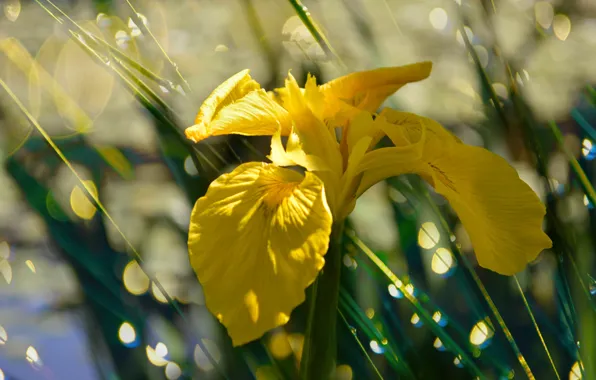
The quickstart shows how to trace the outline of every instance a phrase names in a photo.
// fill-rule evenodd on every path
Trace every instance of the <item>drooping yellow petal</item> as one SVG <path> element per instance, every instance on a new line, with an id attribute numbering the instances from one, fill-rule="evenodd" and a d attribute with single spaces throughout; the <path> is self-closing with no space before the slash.
<path id="1" fill-rule="evenodd" d="M 191 265 L 203 287 L 207 307 L 226 327 L 235 347 L 259 338 L 267 331 L 286 323 L 293 309 L 305 300 L 304 290 L 312 283 L 323 266 L 332 224 L 332 216 L 326 201 L 322 181 L 308 171 L 304 176 L 295 171 L 263 163 L 248 163 L 240 166 L 230 173 L 222 175 L 212 183 L 205 196 L 199 199 L 193 209 L 188 241 Z"/>
<path id="2" fill-rule="evenodd" d="M 360 165 L 364 173 L 357 196 L 374 184 L 382 179 L 407 173 L 419 174 L 450 202 L 470 236 L 479 264 L 500 274 L 511 275 L 520 271 L 544 249 L 551 246 L 550 240 L 542 230 L 542 221 L 545 214 L 545 208 L 530 187 L 521 180 L 514 169 L 501 157 L 483 148 L 467 146 L 436 122 L 419 116 L 420 125 L 411 122 L 417 116 L 395 111 L 380 112 L 394 123 L 395 131 L 382 127 L 395 144 L 396 148 L 383 148 L 370 152 L 365 156 Z M 417 156 L 407 151 L 414 145 L 423 146 L 419 159 L 407 160 L 408 156 Z M 410 119 L 407 123 L 399 122 Z"/>
<path id="3" fill-rule="evenodd" d="M 399 67 L 390 67 L 354 73 L 335 79 L 319 87 L 326 98 L 326 118 L 330 119 L 339 117 L 338 122 L 342 123 L 355 115 L 360 110 L 375 112 L 385 100 L 389 96 L 408 83 L 423 80 L 429 76 L 432 66 L 432 62 L 423 62 Z"/>
<path id="4" fill-rule="evenodd" d="M 512 275 L 524 269 L 526 264 L 534 260 L 543 249 L 550 248 L 552 243 L 542 229 L 542 224 L 546 209 L 532 189 L 520 179 L 516 171 L 501 157 L 485 149 L 461 144 L 447 155 L 432 161 L 430 165 L 436 191 L 446 197 L 461 220 L 470 237 L 479 265 L 504 275 Z"/>
<path id="5" fill-rule="evenodd" d="M 195 120 L 195 125 L 187 128 L 185 132 L 187 137 L 196 142 L 200 141 L 210 136 L 231 134 L 250 135 L 272 135 L 280 128 L 286 136 L 289 132 L 291 124 L 288 113 L 264 90 L 260 89 L 260 85 L 250 77 L 248 70 L 244 70 L 229 79 L 215 89 L 202 105 Z"/>

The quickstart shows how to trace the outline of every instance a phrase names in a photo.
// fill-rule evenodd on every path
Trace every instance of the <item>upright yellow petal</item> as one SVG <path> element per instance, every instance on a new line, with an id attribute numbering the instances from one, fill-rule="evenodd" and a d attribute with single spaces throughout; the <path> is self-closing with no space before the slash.
<path id="1" fill-rule="evenodd" d="M 244 70 L 229 79 L 215 89 L 202 105 L 195 120 L 195 124 L 185 130 L 187 138 L 197 142 L 211 136 L 231 134 L 250 135 L 272 135 L 280 128 L 286 136 L 289 132 L 291 124 L 288 113 L 264 90 L 260 89 L 260 85 L 250 77 L 248 70 Z"/>
<path id="2" fill-rule="evenodd" d="M 303 156 L 306 167 L 302 163 L 298 164 L 316 173 L 324 182 L 330 207 L 335 211 L 335 200 L 339 187 L 339 183 L 343 170 L 342 158 L 334 130 L 328 128 L 324 122 L 312 112 L 317 107 L 310 103 L 318 100 L 318 89 L 308 85 L 304 92 L 299 88 L 293 76 L 289 74 L 286 80 L 286 89 L 284 101 L 284 107 L 290 114 L 293 124 L 292 133 L 289 137 L 286 152 L 295 158 Z M 269 157 L 274 159 L 273 154 Z"/>
<path id="3" fill-rule="evenodd" d="M 397 147 L 380 149 L 367 153 L 359 166 L 364 173 L 357 196 L 374 184 L 382 179 L 407 173 L 419 174 L 450 202 L 470 236 L 479 264 L 500 274 L 511 275 L 520 271 L 544 249 L 551 246 L 551 241 L 541 229 L 545 208 L 530 187 L 521 180 L 514 169 L 501 157 L 485 149 L 466 145 L 433 120 L 395 111 L 382 111 L 387 120 L 392 121 L 394 130 L 388 129 L 386 125 L 382 127 Z M 420 123 L 412 123 L 417 117 Z M 411 150 L 415 146 L 423 148 Z"/>
<path id="4" fill-rule="evenodd" d="M 330 119 L 340 117 L 340 124 L 357 114 L 358 110 L 365 110 L 371 112 L 375 112 L 385 99 L 407 83 L 423 80 L 429 76 L 432 66 L 432 62 L 423 62 L 405 66 L 381 68 L 373 70 L 353 73 L 328 82 L 320 87 L 326 99 L 326 118 Z"/>
<path id="5" fill-rule="evenodd" d="M 207 307 L 225 325 L 235 347 L 259 338 L 267 331 L 286 323 L 293 309 L 305 300 L 304 290 L 314 281 L 324 264 L 324 256 L 328 247 L 332 223 L 332 216 L 326 201 L 322 182 L 314 175 L 307 172 L 305 176 L 294 171 L 263 163 L 248 163 L 240 166 L 230 173 L 221 176 L 211 184 L 205 196 L 199 199 L 193 209 L 188 241 L 191 265 L 203 287 Z"/>

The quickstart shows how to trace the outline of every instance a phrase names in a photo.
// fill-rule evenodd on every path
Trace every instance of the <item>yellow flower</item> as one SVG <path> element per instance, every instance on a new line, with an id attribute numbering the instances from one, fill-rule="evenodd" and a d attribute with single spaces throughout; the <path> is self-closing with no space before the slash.
<path id="1" fill-rule="evenodd" d="M 205 196 L 198 200 L 192 212 L 189 235 L 190 261 L 204 289 L 207 308 L 226 326 L 235 346 L 260 338 L 268 330 L 286 323 L 293 309 L 305 300 L 304 291 L 316 278 L 323 266 L 333 223 L 341 222 L 352 211 L 357 197 L 372 185 L 389 177 L 407 173 L 418 173 L 449 201 L 469 233 L 480 265 L 502 274 L 511 275 L 521 270 L 551 243 L 541 228 L 545 209 L 537 197 L 504 159 L 484 149 L 465 145 L 435 121 L 409 113 L 385 109 L 377 115 L 372 114 L 385 98 L 405 83 L 427 76 L 431 65 L 424 63 L 403 68 L 383 69 L 349 75 L 318 87 L 314 78 L 309 76 L 304 89 L 300 89 L 292 76 L 288 75 L 285 88 L 278 91 L 279 99 L 261 89 L 245 72 L 237 74 L 217 89 L 201 107 L 196 125 L 186 130 L 188 137 L 197 141 L 209 136 L 234 133 L 248 135 L 272 135 L 270 159 L 272 163 L 245 163 L 211 183 Z M 394 146 L 375 149 L 376 143 L 386 135 Z M 306 169 L 304 173 L 288 168 L 297 166 Z M 284 147 L 281 135 L 288 136 Z"/>

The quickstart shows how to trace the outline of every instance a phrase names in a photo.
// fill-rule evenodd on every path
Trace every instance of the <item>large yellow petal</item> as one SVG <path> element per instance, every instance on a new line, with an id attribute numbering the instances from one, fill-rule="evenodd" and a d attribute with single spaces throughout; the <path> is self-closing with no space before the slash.
<path id="1" fill-rule="evenodd" d="M 326 202 L 323 184 L 315 175 L 307 172 L 304 176 L 295 171 L 263 163 L 248 163 L 240 166 L 230 173 L 221 176 L 211 184 L 205 196 L 199 199 L 193 209 L 188 241 L 191 265 L 203 287 L 207 307 L 226 327 L 235 347 L 259 338 L 267 331 L 286 323 L 293 309 L 305 300 L 304 291 L 315 279 L 324 264 L 324 256 L 328 247 L 333 217 Z"/>
<path id="2" fill-rule="evenodd" d="M 542 224 L 546 209 L 532 189 L 520 179 L 516 171 L 501 157 L 485 149 L 461 144 L 446 155 L 429 163 L 436 191 L 446 197 L 458 215 L 470 237 L 479 265 L 504 275 L 512 275 L 524 269 L 527 263 L 533 261 L 542 250 L 551 247 L 552 243 L 542 229 Z"/>
<path id="3" fill-rule="evenodd" d="M 272 135 L 280 128 L 286 136 L 289 132 L 291 125 L 288 113 L 264 90 L 260 89 L 260 85 L 249 76 L 248 70 L 244 70 L 229 79 L 215 89 L 202 105 L 195 120 L 195 124 L 185 130 L 187 138 L 197 142 L 211 136 L 231 134 L 250 135 Z"/>
<path id="4" fill-rule="evenodd" d="M 359 166 L 364 173 L 356 197 L 376 182 L 386 178 L 408 173 L 419 174 L 449 201 L 469 233 L 479 264 L 500 274 L 511 275 L 520 271 L 544 249 L 551 246 L 551 241 L 541 229 L 545 208 L 530 187 L 521 180 L 514 169 L 501 157 L 485 149 L 466 145 L 433 120 L 395 111 L 385 111 L 380 113 L 393 123 L 394 131 L 382 124 L 382 128 L 397 147 L 383 148 L 367 153 Z M 418 117 L 419 125 L 413 122 Z"/>
<path id="5" fill-rule="evenodd" d="M 423 80 L 429 76 L 432 66 L 432 62 L 422 62 L 405 66 L 381 68 L 373 70 L 352 73 L 324 84 L 320 88 L 326 99 L 326 118 L 330 119 L 340 117 L 340 123 L 354 116 L 360 110 L 375 112 L 385 100 L 389 96 L 408 83 Z"/>

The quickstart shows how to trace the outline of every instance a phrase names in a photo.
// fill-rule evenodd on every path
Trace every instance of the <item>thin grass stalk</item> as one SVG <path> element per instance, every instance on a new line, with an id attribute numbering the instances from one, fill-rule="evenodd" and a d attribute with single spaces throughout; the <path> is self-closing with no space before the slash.
<path id="1" fill-rule="evenodd" d="M 350 331 L 360 349 L 366 358 L 371 367 L 379 379 L 384 380 L 384 378 L 374 363 L 367 350 L 357 336 L 357 332 L 353 331 L 353 329 L 348 322 L 341 310 L 339 310 L 338 313 L 345 325 Z"/>

